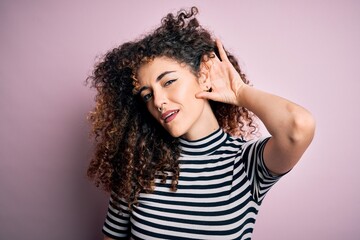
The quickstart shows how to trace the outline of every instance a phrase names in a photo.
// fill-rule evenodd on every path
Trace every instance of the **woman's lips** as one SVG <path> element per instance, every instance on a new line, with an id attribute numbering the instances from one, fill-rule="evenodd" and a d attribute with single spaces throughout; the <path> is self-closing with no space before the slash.
<path id="1" fill-rule="evenodd" d="M 161 115 L 161 119 L 164 120 L 165 123 L 168 123 L 174 119 L 179 111 L 180 110 L 171 110 L 167 111 Z"/>

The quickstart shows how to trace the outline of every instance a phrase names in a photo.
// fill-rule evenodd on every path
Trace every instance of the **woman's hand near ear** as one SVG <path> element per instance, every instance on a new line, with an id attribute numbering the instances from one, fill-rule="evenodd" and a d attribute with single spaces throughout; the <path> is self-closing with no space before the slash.
<path id="1" fill-rule="evenodd" d="M 311 142 L 313 138 L 315 129 L 315 121 L 311 114 L 304 108 L 286 99 L 257 89 L 245 84 L 228 59 L 220 41 L 216 40 L 220 55 L 221 60 L 216 57 L 206 62 L 209 73 L 209 81 L 211 82 L 212 92 L 203 92 L 196 95 L 197 97 L 232 104 L 246 108 L 256 114 L 264 124 L 271 135 L 271 139 L 267 143 L 264 150 L 264 159 L 266 167 L 274 174 L 281 174 L 287 172 L 296 164 Z"/>
<path id="2" fill-rule="evenodd" d="M 222 102 L 235 105 L 238 105 L 237 99 L 237 95 L 242 86 L 245 85 L 240 76 L 229 60 L 223 47 L 220 41 L 216 39 L 216 43 L 218 47 L 221 60 L 216 56 L 207 60 L 202 63 L 202 67 L 201 71 L 206 71 L 205 75 L 207 76 L 206 82 L 211 88 L 211 92 L 199 92 L 195 97 L 203 98 L 215 101 Z"/>

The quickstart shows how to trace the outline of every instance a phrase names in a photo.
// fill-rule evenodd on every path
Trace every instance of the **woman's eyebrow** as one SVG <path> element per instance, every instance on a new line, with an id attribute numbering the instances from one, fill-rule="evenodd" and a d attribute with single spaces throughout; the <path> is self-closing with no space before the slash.
<path id="1" fill-rule="evenodd" d="M 176 71 L 166 71 L 162 73 L 156 78 L 156 82 L 160 81 L 164 76 L 170 73 L 174 72 Z"/>
<path id="2" fill-rule="evenodd" d="M 137 94 L 138 95 L 140 95 L 142 91 L 149 89 L 149 87 L 148 86 L 144 86 L 140 88 Z"/>
<path id="3" fill-rule="evenodd" d="M 177 72 L 175 71 L 166 71 L 162 73 L 156 78 L 156 82 L 160 81 L 164 76 L 170 73 Z M 140 95 L 142 91 L 149 89 L 149 88 L 148 86 L 144 86 L 140 88 L 137 94 Z"/>

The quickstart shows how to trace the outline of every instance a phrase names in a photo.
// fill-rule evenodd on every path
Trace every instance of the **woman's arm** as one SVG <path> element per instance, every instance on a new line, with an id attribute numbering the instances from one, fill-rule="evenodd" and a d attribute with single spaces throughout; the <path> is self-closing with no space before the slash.
<path id="1" fill-rule="evenodd" d="M 244 83 L 239 75 L 228 59 L 221 43 L 217 39 L 217 44 L 219 51 L 221 60 L 216 57 L 204 63 L 201 71 L 208 76 L 207 80 L 212 88 L 212 92 L 202 92 L 197 94 L 197 97 L 204 98 L 244 107 L 256 114 L 264 124 L 272 137 L 267 143 L 264 150 L 264 159 L 266 167 L 274 174 L 281 174 L 287 172 L 296 164 L 311 142 L 314 135 L 315 126 L 315 122 L 311 114 L 304 108 L 290 101 L 275 95 L 254 88 Z"/>
<path id="2" fill-rule="evenodd" d="M 264 153 L 264 158 L 265 164 L 270 171 L 275 174 L 281 174 L 290 170 L 299 160 L 313 139 L 315 127 L 315 122 L 312 116 L 307 110 L 300 106 L 285 99 L 272 94 L 267 93 L 251 87 L 247 85 L 243 85 L 239 90 L 237 98 L 238 105 L 245 107 L 256 114 L 264 124 L 267 129 L 272 136 L 265 146 Z"/>

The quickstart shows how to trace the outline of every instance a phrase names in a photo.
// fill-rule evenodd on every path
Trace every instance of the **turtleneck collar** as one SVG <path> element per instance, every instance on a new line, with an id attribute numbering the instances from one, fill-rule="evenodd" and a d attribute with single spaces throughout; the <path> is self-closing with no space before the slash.
<path id="1" fill-rule="evenodd" d="M 220 128 L 215 131 L 209 135 L 200 139 L 192 141 L 186 140 L 182 138 L 179 138 L 179 146 L 181 150 L 181 154 L 184 155 L 194 155 L 192 156 L 201 155 L 208 155 L 215 151 L 217 149 L 225 142 L 227 138 L 227 134 L 224 132 L 222 128 Z"/>

